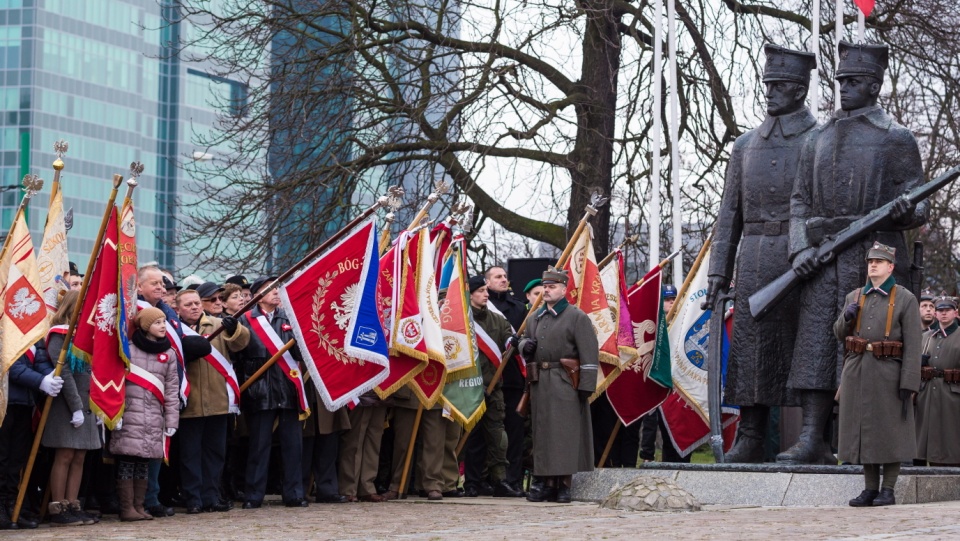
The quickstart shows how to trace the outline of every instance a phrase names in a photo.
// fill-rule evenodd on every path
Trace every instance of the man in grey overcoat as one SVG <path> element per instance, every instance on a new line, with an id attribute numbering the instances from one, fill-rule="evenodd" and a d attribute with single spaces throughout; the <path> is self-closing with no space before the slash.
<path id="1" fill-rule="evenodd" d="M 590 318 L 577 307 L 569 304 L 566 298 L 568 276 L 565 272 L 549 269 L 542 276 L 544 306 L 528 317 L 520 349 L 527 362 L 527 373 L 530 384 L 531 418 L 533 442 L 534 475 L 543 478 L 545 489 L 531 492 L 527 500 L 569 503 L 572 474 L 581 471 L 592 471 L 594 462 L 591 416 L 588 399 L 596 390 L 599 355 L 599 344 Z"/>

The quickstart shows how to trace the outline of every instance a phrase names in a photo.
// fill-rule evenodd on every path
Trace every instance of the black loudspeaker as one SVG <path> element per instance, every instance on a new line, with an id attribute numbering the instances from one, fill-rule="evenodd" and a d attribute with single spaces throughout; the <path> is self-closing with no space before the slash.
<path id="1" fill-rule="evenodd" d="M 529 281 L 536 278 L 540 278 L 547 267 L 555 263 L 555 259 L 547 258 L 519 258 L 515 259 L 508 259 L 506 270 L 514 296 L 523 303 L 527 302 L 523 289 Z"/>

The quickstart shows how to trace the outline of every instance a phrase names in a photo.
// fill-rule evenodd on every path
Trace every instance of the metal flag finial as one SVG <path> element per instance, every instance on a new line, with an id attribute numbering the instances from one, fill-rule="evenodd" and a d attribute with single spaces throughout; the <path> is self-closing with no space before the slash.
<path id="1" fill-rule="evenodd" d="M 387 191 L 387 195 L 381 198 L 382 203 L 381 204 L 390 208 L 393 213 L 398 210 L 402 204 L 402 199 L 405 194 L 403 188 L 399 186 L 390 186 Z"/>
<path id="2" fill-rule="evenodd" d="M 139 161 L 135 161 L 130 164 L 130 177 L 127 181 L 127 185 L 133 187 L 138 186 L 138 178 L 143 172 L 145 168 L 143 164 Z"/>
<path id="3" fill-rule="evenodd" d="M 22 185 L 27 199 L 31 198 L 42 189 L 44 182 L 40 177 L 34 174 L 28 174 L 23 177 Z"/>
<path id="4" fill-rule="evenodd" d="M 428 195 L 427 199 L 429 203 L 433 204 L 438 200 L 440 196 L 448 192 L 450 188 L 450 185 L 442 179 L 436 181 L 434 185 L 434 191 Z"/>
<path id="5" fill-rule="evenodd" d="M 64 167 L 64 163 L 62 159 L 68 149 L 68 143 L 62 139 L 58 139 L 54 144 L 54 151 L 57 157 L 51 166 L 57 171 L 61 171 Z"/>
<path id="6" fill-rule="evenodd" d="M 587 207 L 586 210 L 591 216 L 596 214 L 600 208 L 601 208 L 607 203 L 608 199 L 604 194 L 603 190 L 597 189 L 591 194 L 590 198 L 590 202 Z"/>

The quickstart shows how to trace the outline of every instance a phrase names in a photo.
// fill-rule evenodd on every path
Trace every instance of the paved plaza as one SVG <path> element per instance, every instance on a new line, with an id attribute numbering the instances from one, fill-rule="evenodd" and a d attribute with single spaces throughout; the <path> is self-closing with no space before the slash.
<path id="1" fill-rule="evenodd" d="M 593 504 L 535 504 L 520 500 L 485 498 L 447 500 L 439 503 L 413 498 L 404 501 L 375 504 L 312 505 L 306 509 L 288 509 L 278 505 L 267 505 L 257 510 L 243 510 L 190 516 L 182 514 L 150 522 L 120 523 L 112 517 L 94 526 L 58 528 L 43 526 L 37 530 L 0 532 L 0 538 L 37 540 L 82 539 L 147 541 L 158 539 L 202 540 L 301 540 L 320 539 L 365 540 L 369 539 L 470 540 L 528 539 L 533 540 L 573 539 L 676 539 L 693 540 L 716 539 L 758 540 L 819 539 L 960 539 L 960 502 L 911 505 L 861 510 L 845 507 L 797 508 L 707 506 L 704 511 L 691 513 L 635 513 L 604 510 Z"/>

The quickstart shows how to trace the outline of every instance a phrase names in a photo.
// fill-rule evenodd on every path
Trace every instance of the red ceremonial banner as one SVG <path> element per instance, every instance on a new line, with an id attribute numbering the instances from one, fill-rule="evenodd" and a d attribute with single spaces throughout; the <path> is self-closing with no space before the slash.
<path id="1" fill-rule="evenodd" d="M 439 235 L 429 235 L 422 229 L 417 235 L 418 257 L 419 267 L 417 273 L 417 288 L 418 302 L 422 316 L 423 339 L 428 358 L 428 365 L 411 380 L 411 387 L 415 394 L 427 409 L 433 407 L 440 398 L 446 379 L 445 352 L 443 342 L 443 334 L 439 313 L 437 289 L 440 275 L 437 271 L 436 243 L 449 246 L 450 237 L 448 232 L 438 227 Z"/>
<path id="2" fill-rule="evenodd" d="M 76 330 L 75 345 L 85 344 L 88 340 L 92 343 L 91 372 L 90 401 L 91 407 L 104 421 L 108 428 L 112 428 L 123 413 L 125 394 L 125 376 L 127 366 L 121 356 L 121 344 L 117 321 L 121 301 L 119 293 L 119 266 L 117 246 L 119 236 L 117 211 L 115 207 L 111 212 L 101 249 L 84 303 L 84 310 Z"/>
<path id="3" fill-rule="evenodd" d="M 377 300 L 382 323 L 389 348 L 389 374 L 375 389 L 380 398 L 386 398 L 411 380 L 428 365 L 428 358 L 422 330 L 422 317 L 418 302 L 416 272 L 418 266 L 416 245 L 408 232 L 402 232 L 395 243 L 380 260 L 380 271 L 377 287 Z"/>
<path id="4" fill-rule="evenodd" d="M 648 377 L 652 365 L 657 337 L 658 320 L 660 307 L 661 269 L 657 267 L 646 275 L 641 284 L 628 289 L 626 301 L 637 350 L 637 359 L 620 373 L 606 390 L 607 399 L 624 425 L 628 426 L 656 408 L 665 400 L 670 390 Z M 601 364 L 604 370 L 609 369 Z"/>
<path id="5" fill-rule="evenodd" d="M 351 403 L 362 394 L 372 389 L 388 376 L 389 366 L 380 322 L 377 316 L 375 297 L 377 272 L 375 223 L 372 219 L 363 223 L 334 246 L 297 274 L 281 288 L 281 296 L 291 321 L 304 362 L 327 409 L 333 411 Z"/>

